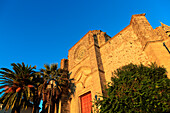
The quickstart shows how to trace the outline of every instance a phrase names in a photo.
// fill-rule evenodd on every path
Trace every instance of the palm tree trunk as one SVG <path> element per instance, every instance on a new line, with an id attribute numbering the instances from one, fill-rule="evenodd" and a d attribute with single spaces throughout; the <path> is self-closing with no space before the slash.
<path id="1" fill-rule="evenodd" d="M 48 113 L 53 113 L 51 109 L 52 99 L 52 88 L 53 90 L 52 86 L 53 87 L 51 83 L 50 97 L 50 101 L 48 109 Z"/>
<path id="2" fill-rule="evenodd" d="M 43 98 L 42 111 L 41 113 L 46 113 L 47 111 L 47 99 L 46 86 L 47 83 L 46 80 L 43 84 L 43 89 L 42 93 L 43 95 L 42 94 Z"/>
<path id="3" fill-rule="evenodd" d="M 12 110 L 11 113 L 20 113 L 21 106 L 17 106 L 19 105 L 19 98 L 17 98 L 17 101 Z M 18 94 L 18 97 L 20 97 L 21 93 L 20 91 Z"/>
<path id="4" fill-rule="evenodd" d="M 32 111 L 32 113 L 37 113 L 37 111 L 38 105 L 35 103 L 34 103 Z"/>
<path id="5" fill-rule="evenodd" d="M 11 112 L 12 113 L 20 113 L 20 108 L 18 107 L 14 107 Z"/>
<path id="6" fill-rule="evenodd" d="M 36 113 L 37 111 L 38 106 L 39 108 L 39 102 L 40 104 L 38 94 L 38 89 L 34 91 L 33 102 L 34 102 L 33 105 L 32 113 Z"/>
<path id="7" fill-rule="evenodd" d="M 42 111 L 41 113 L 45 113 L 46 109 L 46 108 L 47 104 L 46 106 L 47 101 L 45 100 L 43 100 Z"/>
<path id="8" fill-rule="evenodd" d="M 51 107 L 51 113 L 55 113 L 55 100 L 54 96 L 52 96 Z"/>
<path id="9" fill-rule="evenodd" d="M 47 105 L 49 98 L 48 100 L 49 92 L 45 92 L 46 89 L 43 89 L 43 100 L 42 109 L 41 113 L 48 113 L 48 105 Z"/>
<path id="10" fill-rule="evenodd" d="M 34 109 L 33 111 L 35 111 L 31 113 L 37 113 L 37 109 L 38 111 L 39 109 L 38 110 L 42 96 L 41 93 L 38 92 L 38 89 L 36 93 L 37 96 L 35 98 L 33 110 Z M 39 110 L 38 112 L 39 113 Z"/>
<path id="11" fill-rule="evenodd" d="M 34 88 L 33 99 L 33 106 L 32 113 L 36 113 L 36 100 L 35 102 L 36 94 L 35 90 Z"/>

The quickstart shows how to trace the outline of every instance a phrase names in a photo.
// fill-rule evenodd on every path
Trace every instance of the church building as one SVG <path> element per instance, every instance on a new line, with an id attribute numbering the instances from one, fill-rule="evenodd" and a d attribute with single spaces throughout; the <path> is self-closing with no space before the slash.
<path id="1" fill-rule="evenodd" d="M 90 31 L 83 37 L 69 50 L 68 55 L 68 59 L 61 59 L 61 68 L 67 68 L 71 74 L 71 78 L 74 78 L 74 82 L 76 86 L 75 92 L 67 102 L 67 105 L 63 104 L 61 107 L 61 113 L 90 113 L 94 110 L 92 107 L 92 102 L 95 98 L 100 99 L 100 95 L 105 95 L 104 89 L 106 84 L 111 81 L 111 79 L 114 75 L 114 71 L 119 68 L 130 63 L 137 64 L 143 63 L 141 64 L 147 65 L 155 61 L 158 65 L 162 65 L 166 68 L 169 73 L 170 71 L 170 27 L 162 23 L 161 22 L 161 26 L 160 26 L 155 29 L 154 30 L 146 18 L 144 14 L 136 14 L 131 17 L 130 24 L 117 34 L 115 36 L 111 37 L 106 34 L 107 33 L 100 30 L 96 30 Z M 170 74 L 168 74 L 168 78 L 170 78 Z"/>

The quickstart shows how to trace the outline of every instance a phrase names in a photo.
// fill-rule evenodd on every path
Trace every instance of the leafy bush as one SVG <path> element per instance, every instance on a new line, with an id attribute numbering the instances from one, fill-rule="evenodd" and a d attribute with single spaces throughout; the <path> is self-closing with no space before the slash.
<path id="1" fill-rule="evenodd" d="M 155 63 L 148 66 L 148 67 L 141 64 L 139 66 L 132 64 L 127 65 L 115 71 L 115 74 L 117 77 L 112 78 L 112 82 L 108 84 L 108 88 L 106 89 L 107 93 L 107 97 L 103 97 L 103 100 L 96 100 L 95 103 L 98 108 L 100 107 L 99 112 L 102 113 L 111 113 L 115 112 L 124 113 L 153 113 L 151 112 L 158 113 L 163 113 L 170 112 L 170 79 L 168 79 L 166 73 L 166 69 L 162 67 L 158 66 Z"/>

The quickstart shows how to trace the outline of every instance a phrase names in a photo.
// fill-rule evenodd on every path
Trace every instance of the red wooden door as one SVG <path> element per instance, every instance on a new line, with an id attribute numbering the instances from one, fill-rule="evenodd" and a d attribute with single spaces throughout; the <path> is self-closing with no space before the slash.
<path id="1" fill-rule="evenodd" d="M 91 113 L 92 106 L 92 102 L 90 101 L 92 101 L 91 96 L 91 92 L 90 92 L 88 93 L 87 93 L 83 95 L 80 97 L 81 103 L 81 113 Z"/>

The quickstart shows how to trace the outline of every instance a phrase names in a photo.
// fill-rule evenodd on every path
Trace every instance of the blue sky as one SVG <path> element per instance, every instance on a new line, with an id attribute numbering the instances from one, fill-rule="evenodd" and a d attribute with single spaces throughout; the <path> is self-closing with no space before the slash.
<path id="1" fill-rule="evenodd" d="M 160 21 L 170 26 L 170 0 L 109 0 L 0 0 L 0 68 L 2 67 L 11 68 L 10 63 L 19 63 L 23 62 L 30 65 L 37 65 L 37 69 L 43 68 L 43 64 L 60 63 L 61 58 L 67 58 L 68 50 L 90 30 L 101 30 L 105 32 L 112 37 L 115 35 L 129 24 L 131 16 L 134 14 L 146 13 L 146 17 L 150 23 L 154 28 L 160 25 Z"/>

